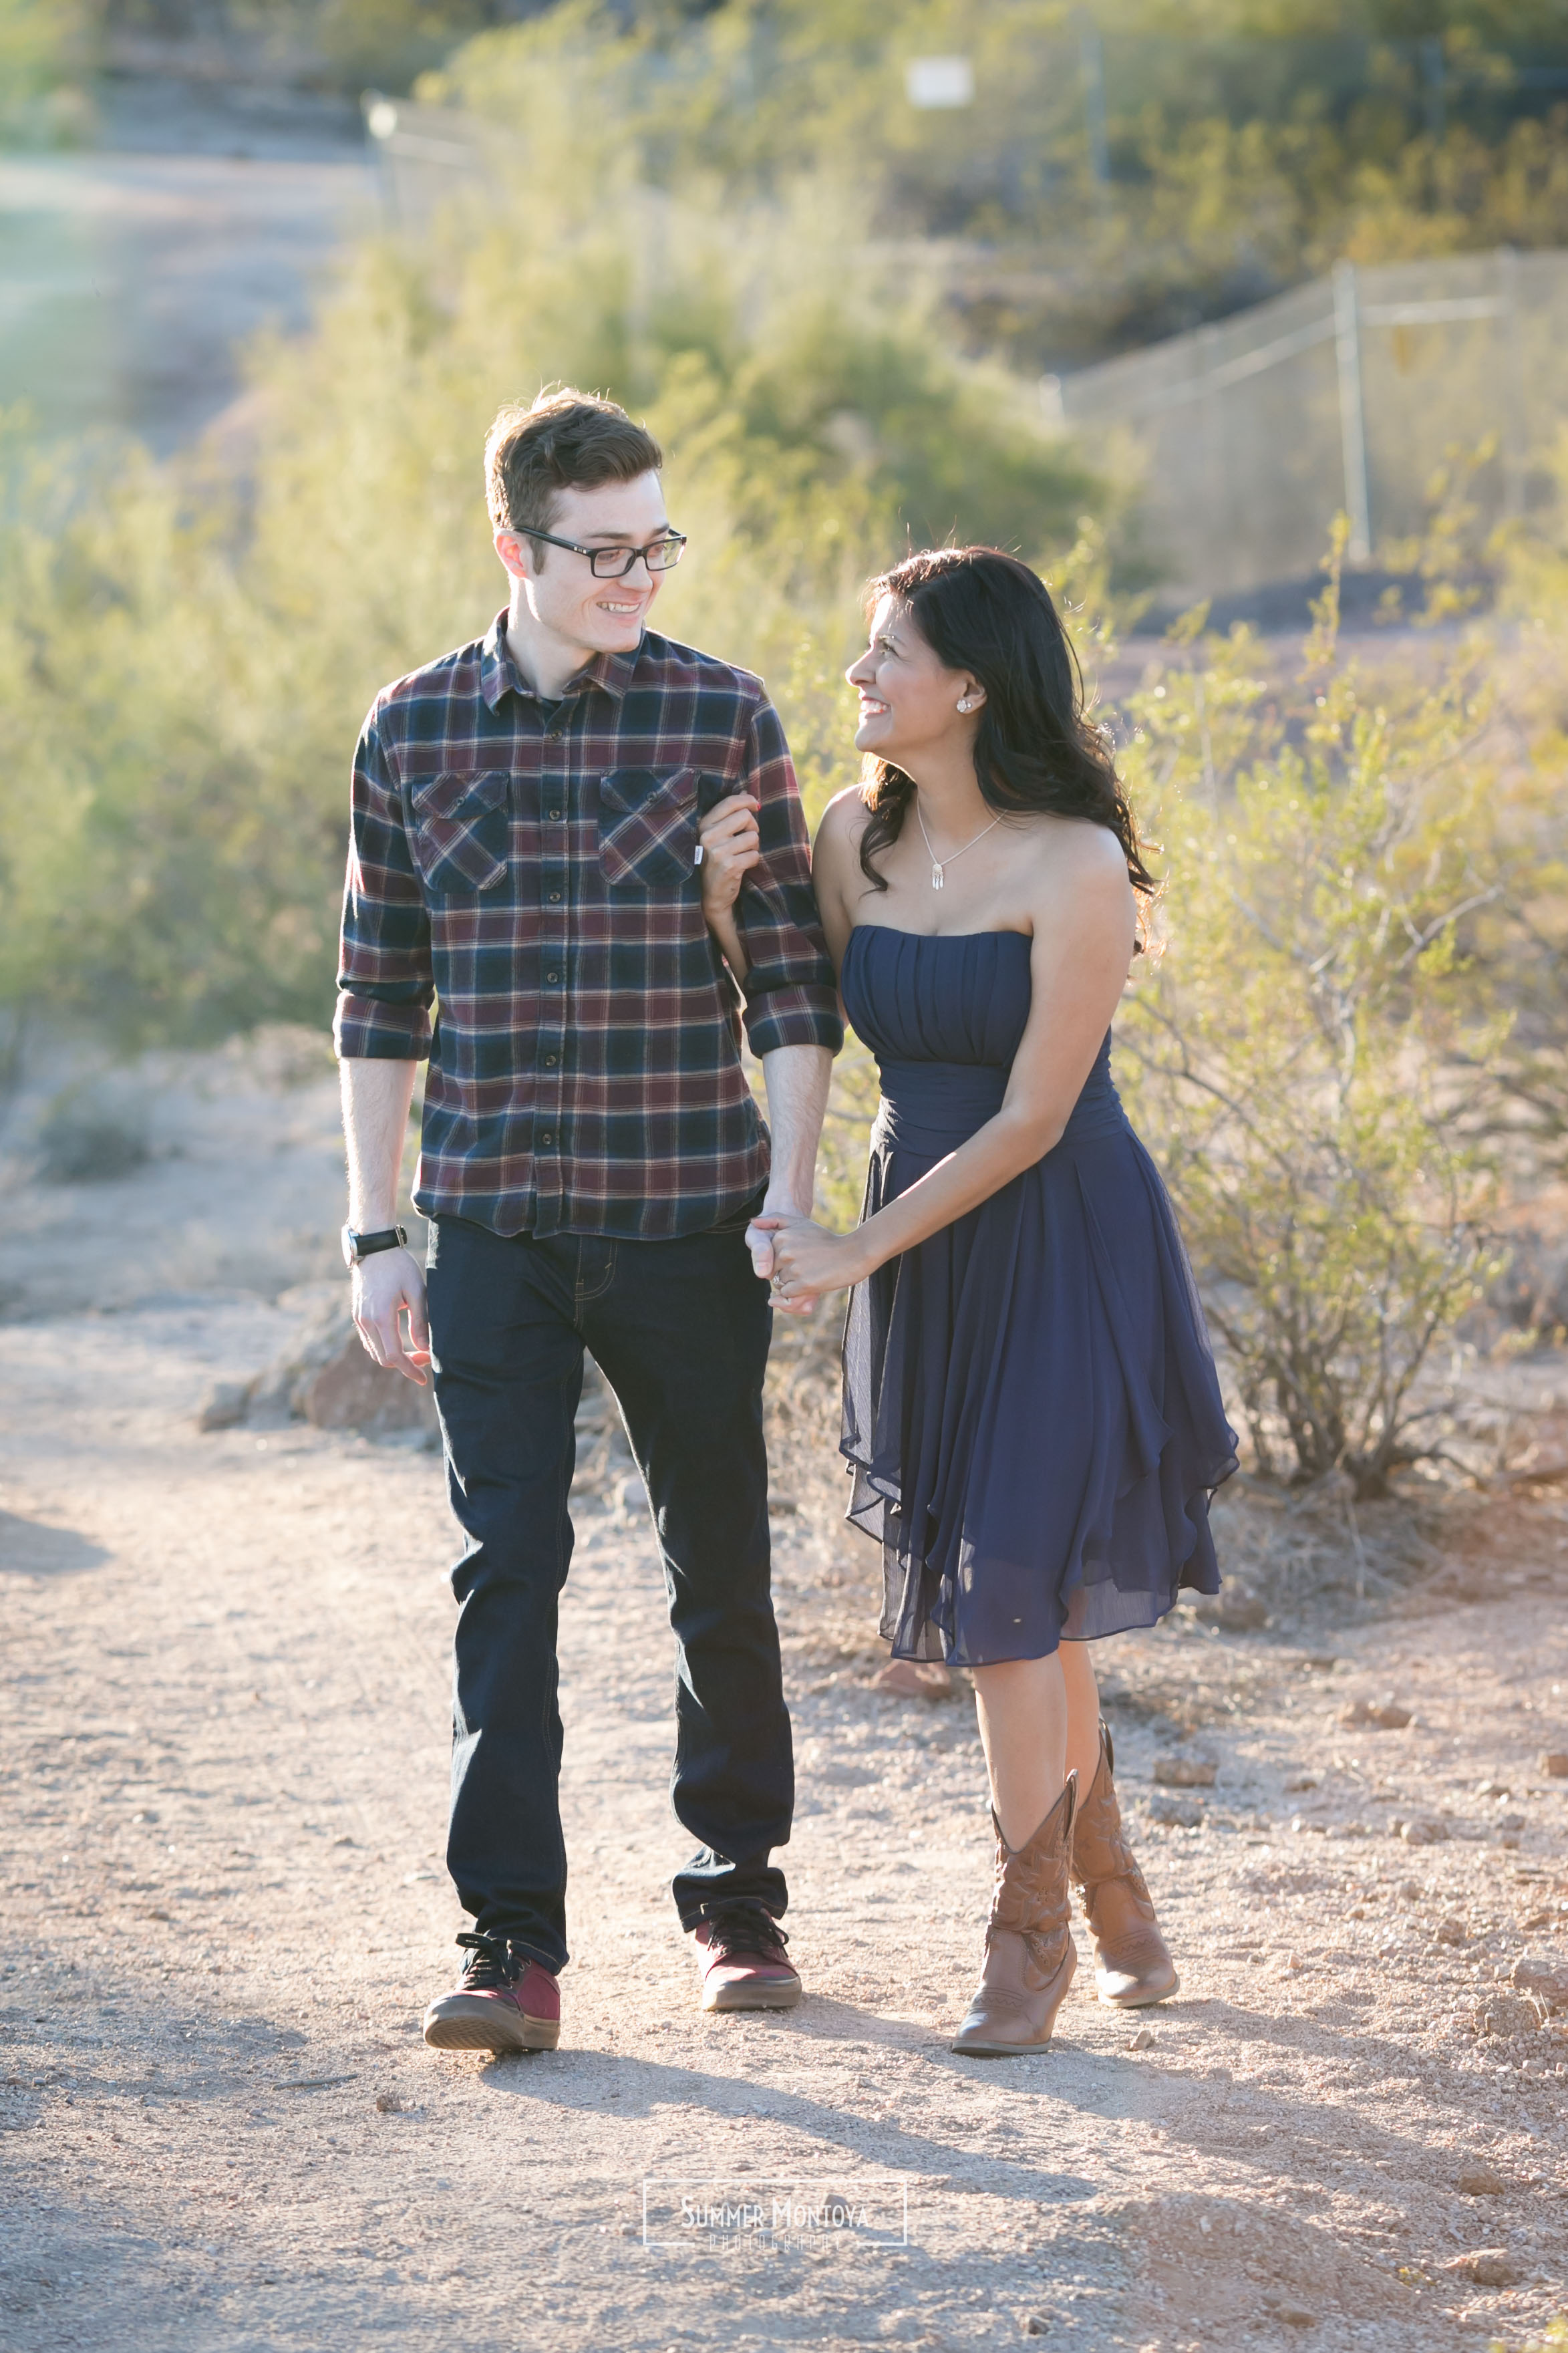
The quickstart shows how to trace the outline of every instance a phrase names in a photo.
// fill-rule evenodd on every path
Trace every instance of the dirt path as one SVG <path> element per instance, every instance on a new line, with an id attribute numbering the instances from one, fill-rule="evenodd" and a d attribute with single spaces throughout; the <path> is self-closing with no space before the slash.
<path id="1" fill-rule="evenodd" d="M 58 2348 L 558 2348 L 993 2346 L 1032 2334 L 1079 2348 L 1473 2348 L 1521 2342 L 1563 2306 L 1563 2042 L 1511 1978 L 1520 1958 L 1563 1959 L 1567 1784 L 1537 1770 L 1542 1751 L 1568 1748 L 1568 1523 L 1538 1502 L 1472 1524 L 1468 1604 L 1427 1605 L 1338 1636 L 1321 1624 L 1234 1637 L 1181 1622 L 1104 1653 L 1124 1789 L 1185 1982 L 1181 2000 L 1139 2024 L 1095 2006 L 1085 1970 L 1048 2055 L 993 2065 L 953 2057 L 942 2038 L 970 1990 L 987 1877 L 983 1776 L 969 1704 L 899 1703 L 865 1688 L 869 1549 L 801 1510 L 780 1513 L 780 1595 L 804 1800 L 788 1860 L 805 2003 L 788 2019 L 704 2021 L 665 1888 L 684 1845 L 667 1807 L 672 1671 L 654 1554 L 605 1440 L 563 1610 L 574 1953 L 559 2053 L 495 2064 L 425 2053 L 417 2012 L 451 1969 L 456 1912 L 441 1867 L 451 1535 L 432 1456 L 304 1428 L 198 1433 L 195 1415 L 214 1377 L 251 1373 L 282 1345 L 291 1316 L 262 1297 L 191 1290 L 105 1314 L 39 1315 L 5 1324 L 0 1411 L 0 1580 L 6 1726 L 0 1805 L 0 2342 L 12 2353 Z M 761 2254 L 746 2242 L 687 2229 L 673 2250 L 643 2244 L 645 2183 L 657 2237 L 679 2176 L 730 2193 L 841 2192 L 876 2221 L 908 2211 L 908 2245 L 874 2245 L 872 2227 Z M 1152 1758 L 1167 1750 L 1218 1762 L 1197 1828 L 1158 1826 Z M 330 1105 L 296 1095 L 277 1195 L 296 1219 Z M 141 1187 L 191 1180 L 177 1165 L 73 1194 L 79 1232 L 109 1233 Z M 1414 1713 L 1405 1729 L 1343 1724 L 1346 1708 L 1395 1699 Z"/>
<path id="2" fill-rule="evenodd" d="M 299 332 L 344 239 L 380 225 L 376 185 L 355 110 L 307 100 L 137 78 L 110 86 L 95 146 L 62 153 L 0 156 L 0 403 L 26 402 L 46 438 L 112 427 L 132 433 L 162 456 L 195 438 L 243 393 L 239 347 L 264 326 Z"/>

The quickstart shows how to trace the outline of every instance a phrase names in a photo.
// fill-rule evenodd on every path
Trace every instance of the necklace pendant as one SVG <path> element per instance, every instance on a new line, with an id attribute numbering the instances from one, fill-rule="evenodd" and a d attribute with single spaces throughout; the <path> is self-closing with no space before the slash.
<path id="1" fill-rule="evenodd" d="M 933 861 L 931 872 L 931 888 L 935 891 L 941 891 L 944 886 L 943 866 Z"/>

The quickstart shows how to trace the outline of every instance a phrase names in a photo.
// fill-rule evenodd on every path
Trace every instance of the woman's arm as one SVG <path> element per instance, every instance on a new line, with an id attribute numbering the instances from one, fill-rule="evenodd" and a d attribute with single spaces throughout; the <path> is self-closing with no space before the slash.
<path id="1" fill-rule="evenodd" d="M 821 818 L 813 847 L 813 881 L 826 938 L 836 972 L 841 971 L 849 933 L 853 927 L 855 901 L 868 888 L 858 863 L 858 843 L 868 815 L 858 790 L 850 788 L 835 797 Z"/>
<path id="2" fill-rule="evenodd" d="M 1135 938 L 1134 904 L 1121 848 L 1107 829 L 1068 820 L 1055 824 L 1033 902 L 1032 1008 L 1000 1111 L 954 1152 L 849 1236 L 836 1236 L 802 1220 L 779 1230 L 774 1262 L 792 1300 L 851 1284 L 970 1211 L 1045 1155 L 1059 1139 L 1100 1050 L 1125 983 Z"/>

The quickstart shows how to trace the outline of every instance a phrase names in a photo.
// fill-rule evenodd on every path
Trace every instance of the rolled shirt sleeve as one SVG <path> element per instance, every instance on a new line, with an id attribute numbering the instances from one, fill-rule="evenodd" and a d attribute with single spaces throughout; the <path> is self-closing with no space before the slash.
<path id="1" fill-rule="evenodd" d="M 401 795 L 380 739 L 379 703 L 372 709 L 356 748 L 353 774 L 352 824 L 342 923 L 334 1044 L 342 1059 L 422 1060 L 430 1052 L 434 988 L 428 918 L 407 838 Z"/>
<path id="2" fill-rule="evenodd" d="M 744 1017 L 749 1045 L 758 1057 L 784 1045 L 821 1045 L 837 1054 L 844 1039 L 837 983 L 823 932 L 812 882 L 809 836 L 782 723 L 765 702 L 755 712 L 747 737 L 745 770 L 740 786 L 757 800 L 761 863 L 752 871 L 736 903 L 735 914 L 748 959 Z"/>

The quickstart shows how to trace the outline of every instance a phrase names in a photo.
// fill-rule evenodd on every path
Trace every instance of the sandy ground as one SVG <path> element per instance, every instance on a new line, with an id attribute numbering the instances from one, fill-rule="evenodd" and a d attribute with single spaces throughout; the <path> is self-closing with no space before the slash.
<path id="1" fill-rule="evenodd" d="M 26 402 L 47 437 L 111 427 L 132 432 L 163 456 L 199 435 L 242 393 L 239 345 L 264 327 L 299 331 L 344 237 L 380 226 L 379 194 L 354 110 L 236 90 L 190 90 L 146 77 L 116 80 L 104 91 L 95 144 L 71 153 L 0 157 L 0 404 Z"/>
<path id="2" fill-rule="evenodd" d="M 1180 2000 L 1138 2021 L 1097 2007 L 1087 1964 L 1047 2054 L 987 2064 L 945 2049 L 973 1978 L 988 1874 L 984 1779 L 969 1701 L 901 1702 L 871 1691 L 872 1555 L 820 1514 L 833 1474 L 804 1451 L 799 1365 L 779 1385 L 778 1588 L 803 1796 L 789 1864 L 793 1947 L 809 1990 L 790 2017 L 706 2020 L 666 1890 L 686 1844 L 668 1809 L 672 1660 L 648 1525 L 600 1398 L 584 1407 L 584 1489 L 563 1628 L 574 1950 L 559 2053 L 497 2063 L 425 2052 L 417 2014 L 452 1971 L 457 1914 L 442 1868 L 452 1532 L 430 1454 L 306 1428 L 197 1431 L 210 1384 L 258 1370 L 289 1344 L 283 1279 L 314 1274 L 337 1205 L 330 1083 L 283 1056 L 237 1077 L 232 1057 L 168 1087 L 160 1157 L 118 1183 L 47 1187 L 28 1180 L 25 1119 L 14 1128 L 0 1272 L 12 1287 L 0 1368 L 0 1583 L 6 1725 L 0 1800 L 0 2342 L 12 2353 L 51 2348 L 563 2347 L 994 2346 L 1032 2335 L 1080 2348 L 1365 2348 L 1393 2353 L 1521 2344 L 1565 2304 L 1563 2042 L 1513 1975 L 1564 1956 L 1567 1786 L 1538 1763 L 1568 1745 L 1568 1525 L 1547 1492 L 1460 1511 L 1420 1577 L 1364 1606 L 1320 1590 L 1248 1636 L 1176 1622 L 1101 1652 L 1128 1811 L 1184 1978 Z M 766 2249 L 679 2221 L 680 2181 L 734 2202 L 847 2200 L 861 2221 Z M 1175 1793 L 1150 1778 L 1156 1754 L 1215 1761 L 1212 1789 Z M 1258 1557 L 1258 1504 L 1241 1497 L 1221 1515 L 1230 1554 Z M 249 1282 L 202 1237 L 237 1219 L 250 1235 Z M 1546 1360 L 1531 1394 L 1547 1418 L 1568 1398 L 1568 1366 Z M 1342 1722 L 1356 1701 L 1409 1708 L 1404 1729 Z M 141 1287 L 125 1270 L 127 1229 L 153 1261 Z"/>

